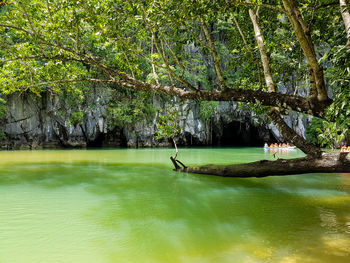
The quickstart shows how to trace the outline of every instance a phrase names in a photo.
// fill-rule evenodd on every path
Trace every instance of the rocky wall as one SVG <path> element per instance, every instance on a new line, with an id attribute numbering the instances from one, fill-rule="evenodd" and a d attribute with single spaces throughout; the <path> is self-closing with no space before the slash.
<path id="1" fill-rule="evenodd" d="M 112 127 L 108 125 L 107 109 L 111 96 L 110 91 L 97 88 L 93 88 L 82 105 L 72 105 L 67 97 L 47 93 L 39 97 L 33 94 L 14 95 L 7 97 L 7 117 L 3 124 L 3 129 L 5 136 L 1 141 L 1 149 L 31 149 L 71 147 L 147 147 L 170 146 L 170 142 L 163 140 L 159 141 L 155 139 L 157 112 L 151 122 L 142 121 L 133 125 L 133 127 Z M 238 107 L 238 103 L 230 102 L 219 103 L 210 122 L 204 122 L 201 118 L 199 112 L 199 103 L 191 101 L 181 103 L 175 99 L 173 99 L 179 110 L 182 132 L 177 139 L 180 145 L 189 146 L 214 145 L 221 146 L 261 146 L 264 142 L 283 141 L 282 137 L 274 126 L 263 121 L 258 122 L 256 117 L 250 112 Z M 292 112 L 286 119 L 288 124 L 295 128 L 299 134 L 305 136 L 305 127 L 310 119 Z M 84 119 L 79 123 L 71 123 L 72 113 L 78 111 L 84 112 Z M 165 108 L 165 102 L 160 97 L 154 96 L 153 103 L 156 108 Z"/>

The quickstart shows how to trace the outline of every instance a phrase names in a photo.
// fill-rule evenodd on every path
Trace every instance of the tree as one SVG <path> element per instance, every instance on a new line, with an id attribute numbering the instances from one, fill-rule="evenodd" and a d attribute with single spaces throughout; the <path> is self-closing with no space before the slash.
<path id="1" fill-rule="evenodd" d="M 115 89 L 119 86 L 142 91 L 163 93 L 185 99 L 204 101 L 238 101 L 266 107 L 265 112 L 287 140 L 300 148 L 308 157 L 299 162 L 300 168 L 297 172 L 289 166 L 296 167 L 294 161 L 286 161 L 285 173 L 312 172 L 311 167 L 326 171 L 349 171 L 349 156 L 326 153 L 314 145 L 307 142 L 286 124 L 282 116 L 291 110 L 335 121 L 341 114 L 346 120 L 349 115 L 349 102 L 342 100 L 345 104 L 340 109 L 328 95 L 324 66 L 330 61 L 320 62 L 318 58 L 332 51 L 332 43 L 346 40 L 345 27 L 348 31 L 346 16 L 346 3 L 328 0 L 313 1 L 309 0 L 300 1 L 286 0 L 276 1 L 238 0 L 234 1 L 220 0 L 135 0 L 131 1 L 113 0 L 88 0 L 84 1 L 70 0 L 57 1 L 43 0 L 14 0 L 1 9 L 0 27 L 2 36 L 1 45 L 4 49 L 0 75 L 1 93 L 6 94 L 17 92 L 30 91 L 38 94 L 49 89 L 57 93 L 62 89 L 77 90 L 77 83 L 91 82 L 108 84 Z M 278 85 L 289 81 L 295 74 L 304 79 L 308 87 L 307 96 L 279 92 Z M 225 175 L 238 176 L 244 173 L 245 166 L 236 169 L 230 166 L 213 168 L 209 173 L 222 175 L 219 170 L 226 170 Z M 265 176 L 267 171 L 259 173 L 258 167 L 270 166 L 270 174 L 282 173 L 276 166 L 283 164 L 277 162 L 257 164 L 255 176 Z M 178 171 L 207 172 L 207 168 L 176 168 Z M 340 19 L 339 4 L 346 24 L 333 25 L 334 20 Z M 341 34 L 327 38 L 327 30 L 338 30 Z M 336 114 L 326 114 L 329 106 L 339 109 Z M 327 169 L 319 163 L 327 159 Z M 198 53 L 205 57 L 205 61 L 198 59 Z M 344 97 L 343 89 L 336 96 Z M 345 69 L 341 64 L 337 69 Z M 209 62 L 203 67 L 203 62 Z"/>
<path id="2" fill-rule="evenodd" d="M 171 108 L 168 106 L 166 106 L 166 111 L 163 115 L 163 111 L 161 110 L 157 120 L 157 136 L 156 134 L 157 139 L 171 139 L 173 142 L 175 149 L 175 155 L 171 157 L 170 158 L 173 163 L 175 168 L 177 169 L 181 169 L 181 167 L 186 168 L 186 167 L 181 161 L 177 160 L 178 152 L 178 150 L 175 137 L 181 132 L 181 127 L 179 126 L 180 120 L 180 116 L 178 110 L 175 108 Z M 181 165 L 180 167 L 179 164 Z"/>

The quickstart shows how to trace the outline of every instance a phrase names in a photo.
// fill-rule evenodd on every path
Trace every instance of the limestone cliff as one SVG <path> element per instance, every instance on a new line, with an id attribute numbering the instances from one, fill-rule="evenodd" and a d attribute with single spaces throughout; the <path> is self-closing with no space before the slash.
<path id="1" fill-rule="evenodd" d="M 155 134 L 157 111 L 152 122 L 143 121 L 136 123 L 130 127 L 112 127 L 109 122 L 106 110 L 110 102 L 111 97 L 109 91 L 93 88 L 88 95 L 83 104 L 75 105 L 68 103 L 70 98 L 46 93 L 39 97 L 33 94 L 11 95 L 6 98 L 7 112 L 6 117 L 3 121 L 3 129 L 4 135 L 1 141 L 2 149 L 30 149 L 72 147 L 147 147 L 168 146 L 169 142 L 156 140 Z M 189 101 L 179 104 L 180 122 L 183 131 L 178 138 L 179 144 L 187 146 L 212 145 L 224 146 L 228 145 L 235 146 L 255 146 L 262 145 L 266 141 L 270 142 L 283 139 L 273 125 L 260 120 L 249 111 L 240 108 L 236 102 L 225 102 L 219 103 L 210 122 L 206 124 L 201 118 L 199 112 L 199 106 L 197 102 Z M 301 135 L 305 135 L 305 129 L 308 119 L 297 114 L 291 114 L 287 117 L 287 122 L 298 131 Z M 83 118 L 77 122 L 72 121 L 72 114 L 76 112 L 84 112 Z M 154 95 L 153 104 L 158 108 L 165 107 L 163 101 Z"/>

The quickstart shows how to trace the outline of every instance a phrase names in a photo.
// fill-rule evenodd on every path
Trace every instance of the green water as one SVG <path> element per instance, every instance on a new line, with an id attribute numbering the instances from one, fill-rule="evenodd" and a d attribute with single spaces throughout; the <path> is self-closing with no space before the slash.
<path id="1" fill-rule="evenodd" d="M 69 262 L 76 263 L 137 262 L 283 262 L 291 263 L 308 262 L 350 262 L 350 174 L 318 174 L 256 179 L 239 179 L 187 174 L 173 172 L 168 158 L 174 151 L 170 149 L 133 149 L 112 150 L 42 151 L 0 152 L 0 263 Z M 181 149 L 179 158 L 187 164 L 223 163 L 236 163 L 274 158 L 270 153 L 256 148 L 226 148 L 222 149 Z M 282 156 L 289 158 L 303 155 L 299 151 L 291 151 Z"/>

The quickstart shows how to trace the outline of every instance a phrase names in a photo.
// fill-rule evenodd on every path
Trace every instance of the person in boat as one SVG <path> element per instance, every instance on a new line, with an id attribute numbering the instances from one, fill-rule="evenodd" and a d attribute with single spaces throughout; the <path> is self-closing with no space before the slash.
<path id="1" fill-rule="evenodd" d="M 350 152 L 350 146 L 343 145 L 341 148 L 341 152 Z"/>

